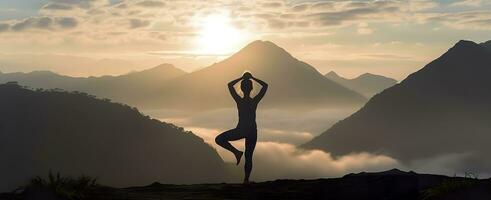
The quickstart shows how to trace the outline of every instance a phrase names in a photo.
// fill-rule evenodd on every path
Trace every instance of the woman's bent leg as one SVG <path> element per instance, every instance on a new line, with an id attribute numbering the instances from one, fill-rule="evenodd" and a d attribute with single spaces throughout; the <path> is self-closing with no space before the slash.
<path id="1" fill-rule="evenodd" d="M 243 152 L 235 148 L 230 142 L 231 141 L 242 139 L 243 137 L 240 136 L 236 129 L 231 129 L 219 135 L 215 138 L 215 142 L 222 147 L 226 149 L 234 154 L 237 160 L 237 165 L 238 165 L 242 156 Z"/>

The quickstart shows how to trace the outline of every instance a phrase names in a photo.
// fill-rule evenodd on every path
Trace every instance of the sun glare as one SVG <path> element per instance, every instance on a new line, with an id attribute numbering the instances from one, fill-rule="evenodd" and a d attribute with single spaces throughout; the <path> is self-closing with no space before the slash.
<path id="1" fill-rule="evenodd" d="M 215 15 L 210 15 L 201 20 L 198 25 L 200 28 L 199 35 L 197 39 L 197 44 L 199 52 L 206 54 L 215 55 L 224 55 L 232 53 L 233 51 L 237 50 L 243 42 L 245 38 L 245 34 L 237 29 L 231 24 L 231 20 L 227 14 L 219 14 Z"/>

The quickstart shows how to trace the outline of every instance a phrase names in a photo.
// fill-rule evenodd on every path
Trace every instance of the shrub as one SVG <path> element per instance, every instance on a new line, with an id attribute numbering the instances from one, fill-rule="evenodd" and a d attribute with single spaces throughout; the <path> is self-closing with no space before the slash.
<path id="1" fill-rule="evenodd" d="M 88 190 L 97 186 L 97 179 L 86 176 L 81 176 L 77 178 L 63 177 L 58 173 L 55 176 L 50 170 L 47 180 L 39 176 L 32 179 L 28 185 L 24 187 L 24 191 L 28 191 L 30 189 L 35 189 L 39 190 L 48 191 L 52 193 L 56 196 L 61 199 L 67 199 L 71 200 L 82 199 L 87 195 Z"/>
<path id="2" fill-rule="evenodd" d="M 448 179 L 444 181 L 440 184 L 434 187 L 428 189 L 423 192 L 423 199 L 426 200 L 442 197 L 452 192 L 469 188 L 479 183 L 478 175 L 477 175 L 473 173 L 465 173 L 465 177 L 453 177 Z"/>

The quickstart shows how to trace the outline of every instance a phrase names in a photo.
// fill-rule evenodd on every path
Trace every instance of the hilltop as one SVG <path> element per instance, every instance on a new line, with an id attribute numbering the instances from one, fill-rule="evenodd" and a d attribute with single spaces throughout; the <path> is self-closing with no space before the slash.
<path id="1" fill-rule="evenodd" d="M 337 83 L 361 94 L 368 98 L 370 98 L 376 94 L 396 84 L 397 84 L 397 80 L 383 76 L 369 73 L 365 73 L 357 77 L 352 79 L 348 79 L 340 76 L 333 71 L 326 74 L 325 73 L 325 77 Z"/>
<path id="2" fill-rule="evenodd" d="M 147 186 L 123 188 L 117 188 L 102 186 L 98 186 L 85 191 L 87 195 L 85 199 L 95 199 L 99 200 L 108 199 L 135 200 L 146 199 L 150 200 L 165 199 L 172 199 L 176 200 L 185 199 L 205 200 L 238 199 L 261 199 L 268 200 L 303 199 L 358 200 L 362 199 L 367 200 L 416 200 L 420 199 L 433 200 L 469 199 L 478 200 L 491 199 L 491 181 L 471 178 L 449 177 L 438 175 L 420 174 L 393 169 L 386 172 L 349 174 L 339 178 L 308 180 L 280 180 L 256 183 L 248 185 L 236 184 L 212 184 L 178 185 L 155 183 Z M 29 189 L 26 193 L 0 195 L 0 200 L 12 198 L 19 198 L 31 196 L 40 197 L 41 193 Z"/>
<path id="3" fill-rule="evenodd" d="M 479 171 L 483 173 L 489 172 L 490 162 L 486 158 L 491 149 L 489 144 L 491 128 L 491 79 L 491 53 L 483 46 L 470 41 L 460 41 L 441 56 L 418 71 L 409 76 L 399 84 L 389 88 L 376 95 L 361 109 L 349 117 L 339 122 L 326 131 L 303 146 L 304 148 L 321 149 L 337 155 L 343 155 L 355 152 L 373 152 L 391 156 L 405 163 L 410 163 L 416 160 L 437 158 L 441 156 L 449 156 L 455 159 L 454 164 L 445 166 L 452 170 L 459 171 L 466 170 Z"/>
<path id="4" fill-rule="evenodd" d="M 226 166 L 217 152 L 200 138 L 192 133 L 174 125 L 156 120 L 142 114 L 135 108 L 119 103 L 114 103 L 107 99 L 97 99 L 90 95 L 84 93 L 55 90 L 32 90 L 24 88 L 14 83 L 0 85 L 0 162 L 0 191 L 9 190 L 23 184 L 31 177 L 53 171 L 68 175 L 89 174 L 98 178 L 102 183 L 117 186 L 137 185 L 155 181 L 162 181 L 176 183 L 222 182 L 226 176 Z"/>

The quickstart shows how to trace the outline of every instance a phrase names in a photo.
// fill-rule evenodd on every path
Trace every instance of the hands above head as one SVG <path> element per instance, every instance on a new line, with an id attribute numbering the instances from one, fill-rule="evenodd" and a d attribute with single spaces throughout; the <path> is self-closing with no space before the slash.
<path id="1" fill-rule="evenodd" d="M 261 80 L 255 77 L 249 72 L 245 72 L 239 79 L 246 80 L 250 79 L 253 80 L 257 82 L 264 87 L 265 86 L 267 87 L 268 84 Z"/>

